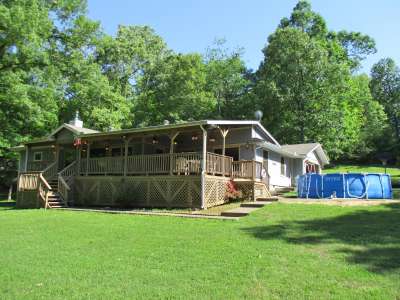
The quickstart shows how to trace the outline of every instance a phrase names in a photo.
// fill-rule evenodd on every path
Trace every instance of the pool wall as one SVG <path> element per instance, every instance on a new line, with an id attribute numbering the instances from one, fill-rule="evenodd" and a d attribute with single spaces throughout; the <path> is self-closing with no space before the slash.
<path id="1" fill-rule="evenodd" d="M 312 173 L 299 176 L 297 186 L 299 198 L 346 198 L 369 199 L 392 199 L 392 188 L 390 175 L 376 173 L 372 174 L 354 173 L 345 173 L 317 174 Z"/>

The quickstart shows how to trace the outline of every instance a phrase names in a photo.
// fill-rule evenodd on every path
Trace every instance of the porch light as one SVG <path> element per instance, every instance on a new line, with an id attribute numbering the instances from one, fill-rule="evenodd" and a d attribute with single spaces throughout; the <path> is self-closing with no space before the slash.
<path id="1" fill-rule="evenodd" d="M 193 135 L 191 139 L 193 140 L 191 141 L 197 141 L 198 140 L 198 136 L 197 135 Z"/>
<path id="2" fill-rule="evenodd" d="M 175 140 L 173 144 L 176 145 L 179 143 L 176 141 Z"/>
<path id="3" fill-rule="evenodd" d="M 109 145 L 106 145 L 105 148 L 106 151 L 110 150 L 109 149 Z"/>
<path id="4" fill-rule="evenodd" d="M 156 137 L 153 137 L 152 143 L 154 144 L 158 144 L 159 141 L 158 140 Z"/>

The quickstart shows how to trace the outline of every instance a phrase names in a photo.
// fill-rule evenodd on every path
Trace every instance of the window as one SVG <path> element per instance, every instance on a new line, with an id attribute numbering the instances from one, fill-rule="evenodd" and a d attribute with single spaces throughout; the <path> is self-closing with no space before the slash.
<path id="1" fill-rule="evenodd" d="M 225 155 L 228 156 L 232 157 L 234 161 L 238 161 L 239 159 L 239 148 L 237 147 L 233 147 L 235 148 L 225 148 Z M 218 148 L 220 149 L 214 149 L 214 153 L 218 154 L 222 154 L 222 149 Z"/>
<path id="2" fill-rule="evenodd" d="M 281 157 L 281 175 L 285 175 L 285 161 L 284 157 Z"/>
<path id="3" fill-rule="evenodd" d="M 104 157 L 106 156 L 106 152 L 105 148 L 93 148 L 95 149 L 90 149 L 90 157 L 93 158 Z"/>
<path id="4" fill-rule="evenodd" d="M 264 150 L 263 151 L 263 160 L 268 160 L 268 151 Z"/>
<path id="5" fill-rule="evenodd" d="M 119 148 L 112 148 L 111 151 L 111 156 L 115 157 L 116 156 L 122 156 L 122 152 L 123 152 L 121 147 L 117 147 Z M 128 152 L 129 154 L 129 149 Z"/>
<path id="6" fill-rule="evenodd" d="M 33 159 L 35 161 L 42 161 L 42 157 L 43 153 L 41 152 L 34 152 Z"/>

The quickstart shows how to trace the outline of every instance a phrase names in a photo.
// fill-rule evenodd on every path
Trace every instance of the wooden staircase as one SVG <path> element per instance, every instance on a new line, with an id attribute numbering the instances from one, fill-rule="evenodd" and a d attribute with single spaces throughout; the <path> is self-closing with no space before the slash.
<path id="1" fill-rule="evenodd" d="M 56 179 L 51 179 L 53 180 L 49 180 L 48 182 L 49 186 L 50 184 L 51 190 L 48 195 L 48 204 L 50 208 L 63 208 L 67 207 L 67 205 L 65 201 L 63 200 L 58 191 L 58 180 Z"/>

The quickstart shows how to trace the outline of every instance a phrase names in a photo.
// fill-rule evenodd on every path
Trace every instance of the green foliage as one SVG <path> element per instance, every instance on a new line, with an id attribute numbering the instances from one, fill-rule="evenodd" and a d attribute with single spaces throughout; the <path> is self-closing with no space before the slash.
<path id="1" fill-rule="evenodd" d="M 353 158 L 369 155 L 376 150 L 374 143 L 382 133 L 386 119 L 381 106 L 372 99 L 368 86 L 368 78 L 351 75 L 365 55 L 375 52 L 374 43 L 370 37 L 358 33 L 342 31 L 338 33 L 328 31 L 325 21 L 320 15 L 312 11 L 310 3 L 306 1 L 300 1 L 295 7 L 291 16 L 282 20 L 276 32 L 269 36 L 267 45 L 263 50 L 265 58 L 257 72 L 257 80 L 253 90 L 255 101 L 261 109 L 268 113 L 264 120 L 264 124 L 283 143 L 300 143 L 318 141 L 322 143 L 332 159 Z"/>
<path id="2" fill-rule="evenodd" d="M 168 120 L 172 122 L 180 122 L 190 120 L 196 120 L 209 117 L 213 115 L 216 104 L 216 100 L 211 93 L 205 89 L 207 83 L 206 78 L 205 65 L 200 55 L 196 54 L 171 54 L 159 62 L 144 75 L 139 84 L 141 92 L 136 107 L 135 105 L 136 122 L 140 125 L 149 125 L 162 124 L 164 120 Z"/>
<path id="3" fill-rule="evenodd" d="M 96 50 L 96 60 L 102 67 L 103 71 L 107 76 L 114 89 L 118 90 L 120 94 L 129 99 L 135 98 L 139 92 L 137 84 L 141 77 L 149 70 L 156 66 L 154 65 L 170 53 L 162 38 L 155 34 L 154 30 L 147 26 L 124 26 L 120 25 L 116 37 L 114 38 L 107 36 L 101 40 Z"/>
<path id="4" fill-rule="evenodd" d="M 217 103 L 217 111 L 213 117 L 215 118 L 238 119 L 237 113 L 241 110 L 239 106 L 242 101 L 243 97 L 247 92 L 250 82 L 247 69 L 241 57 L 242 53 L 240 49 L 230 53 L 228 48 L 224 48 L 225 40 L 216 40 L 215 44 L 207 50 L 205 57 L 206 70 L 206 84 L 205 89 L 211 92 Z"/>
<path id="5" fill-rule="evenodd" d="M 393 60 L 389 58 L 381 60 L 372 67 L 371 74 L 371 79 L 370 86 L 372 95 L 382 104 L 393 128 L 393 135 L 398 145 L 400 142 L 400 70 Z"/>

